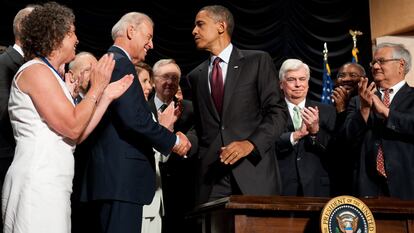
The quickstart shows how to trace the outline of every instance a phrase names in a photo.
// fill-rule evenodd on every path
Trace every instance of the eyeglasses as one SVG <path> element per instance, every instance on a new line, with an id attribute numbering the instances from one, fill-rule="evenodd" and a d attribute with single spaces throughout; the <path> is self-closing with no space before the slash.
<path id="1" fill-rule="evenodd" d="M 165 81 L 171 80 L 171 82 L 175 82 L 174 83 L 179 81 L 179 76 L 175 74 L 169 73 L 162 75 L 157 75 L 154 77 L 159 77 L 162 81 L 167 82 Z"/>
<path id="2" fill-rule="evenodd" d="M 348 76 L 353 79 L 356 79 L 361 77 L 363 76 L 356 73 L 350 72 L 340 72 L 339 74 L 338 72 L 337 78 L 341 78 L 341 79 L 346 77 L 347 76 Z"/>
<path id="3" fill-rule="evenodd" d="M 372 67 L 377 63 L 381 66 L 382 66 L 386 63 L 392 61 L 398 61 L 401 59 L 399 58 L 385 59 L 381 58 L 379 59 L 375 59 L 369 63 L 370 67 Z"/>

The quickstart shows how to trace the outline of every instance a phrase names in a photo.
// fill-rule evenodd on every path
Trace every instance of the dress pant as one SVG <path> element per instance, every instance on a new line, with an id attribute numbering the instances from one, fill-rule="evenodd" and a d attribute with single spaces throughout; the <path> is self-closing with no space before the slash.
<path id="1" fill-rule="evenodd" d="M 100 233 L 137 233 L 141 232 L 142 216 L 142 205 L 137 204 L 129 202 L 110 200 L 112 201 L 103 201 L 99 203 L 100 213 L 100 224 L 99 222 Z"/>

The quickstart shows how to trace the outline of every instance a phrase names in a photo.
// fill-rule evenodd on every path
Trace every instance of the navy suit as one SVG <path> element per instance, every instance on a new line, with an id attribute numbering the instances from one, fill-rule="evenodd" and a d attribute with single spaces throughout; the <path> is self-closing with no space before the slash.
<path id="1" fill-rule="evenodd" d="M 133 232 L 138 223 L 140 229 L 140 218 L 134 219 L 138 211 L 142 211 L 142 205 L 151 203 L 155 190 L 155 172 L 153 164 L 153 147 L 163 154 L 169 154 L 175 143 L 176 139 L 175 135 L 154 121 L 150 110 L 143 94 L 134 66 L 125 53 L 113 45 L 107 52 L 113 53 L 116 64 L 111 78 L 111 82 L 117 81 L 127 74 L 134 74 L 133 83 L 121 97 L 113 101 L 91 136 L 91 157 L 88 163 L 82 189 L 82 199 L 87 201 L 100 200 L 119 201 L 138 206 L 139 210 L 129 207 L 117 218 L 125 222 L 124 217 L 135 216 L 124 226 L 118 226 L 106 231 L 111 232 Z"/>
<path id="2" fill-rule="evenodd" d="M 330 183 L 329 172 L 331 165 L 330 161 L 332 156 L 326 153 L 326 151 L 335 127 L 335 120 L 336 112 L 333 106 L 310 100 L 306 100 L 305 107 L 318 107 L 319 111 L 319 131 L 314 139 L 308 135 L 302 138 L 294 146 L 290 141 L 290 134 L 295 131 L 291 117 L 288 118 L 287 125 L 285 131 L 276 142 L 276 152 L 282 180 L 282 194 L 292 196 L 314 196 L 321 197 L 330 195 Z"/>
<path id="3" fill-rule="evenodd" d="M 275 195 L 280 193 L 280 179 L 274 147 L 274 141 L 284 130 L 287 115 L 284 109 L 285 104 L 281 96 L 277 74 L 272 60 L 268 54 L 262 51 L 242 50 L 233 47 L 230 57 L 225 81 L 222 116 L 220 116 L 215 107 L 209 90 L 208 75 L 209 60 L 206 60 L 187 75 L 191 85 L 195 118 L 196 129 L 199 147 L 198 158 L 200 160 L 199 201 L 201 203 L 208 201 L 212 188 L 217 182 L 217 174 L 229 168 L 241 194 L 252 195 Z M 256 147 L 250 154 L 233 165 L 222 165 L 219 156 L 220 148 L 234 141 L 247 139 Z"/>
<path id="4" fill-rule="evenodd" d="M 405 84 L 395 95 L 389 107 L 390 112 L 387 121 L 377 114 L 372 112 L 369 116 L 367 123 L 364 121 L 360 112 L 360 103 L 359 96 L 354 97 L 350 102 L 348 109 L 348 113 L 345 125 L 345 133 L 348 140 L 352 140 L 356 144 L 361 143 L 361 151 L 358 163 L 358 175 L 357 179 L 358 195 L 363 196 L 376 196 L 380 195 L 380 188 L 379 184 L 381 179 L 376 170 L 376 161 L 378 150 L 378 144 L 382 144 L 385 168 L 387 176 L 386 183 L 390 196 L 407 200 L 414 200 L 414 88 Z"/>

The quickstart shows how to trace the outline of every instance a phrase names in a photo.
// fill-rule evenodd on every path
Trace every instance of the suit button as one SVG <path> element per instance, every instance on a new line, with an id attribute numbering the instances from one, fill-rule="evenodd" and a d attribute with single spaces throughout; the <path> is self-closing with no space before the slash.
<path id="1" fill-rule="evenodd" d="M 297 161 L 300 161 L 301 159 L 301 157 L 299 157 L 298 156 Z"/>
<path id="2" fill-rule="evenodd" d="M 221 130 L 224 130 L 226 128 L 223 126 L 221 126 Z"/>

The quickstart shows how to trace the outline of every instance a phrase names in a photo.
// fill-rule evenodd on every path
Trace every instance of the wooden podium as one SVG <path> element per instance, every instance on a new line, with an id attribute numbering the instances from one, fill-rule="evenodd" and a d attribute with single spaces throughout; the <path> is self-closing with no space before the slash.
<path id="1" fill-rule="evenodd" d="M 274 196 L 229 196 L 231 197 L 221 199 L 201 205 L 191 215 L 202 219 L 203 233 L 277 233 L 281 232 L 286 233 L 320 233 L 320 215 L 324 206 L 331 198 L 294 197 Z M 414 233 L 414 202 L 385 198 L 360 198 L 369 208 L 374 216 L 375 220 L 377 233 Z"/>

